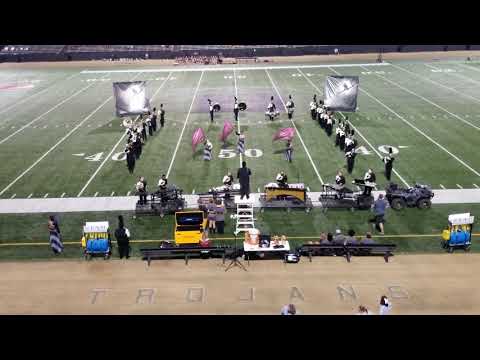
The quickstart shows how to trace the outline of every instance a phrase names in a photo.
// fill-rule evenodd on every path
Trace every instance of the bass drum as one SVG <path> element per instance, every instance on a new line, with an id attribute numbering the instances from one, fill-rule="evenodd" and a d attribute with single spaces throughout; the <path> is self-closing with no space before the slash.
<path id="1" fill-rule="evenodd" d="M 213 109 L 215 112 L 219 112 L 221 110 L 221 106 L 217 103 L 213 105 Z"/>
<path id="2" fill-rule="evenodd" d="M 247 104 L 244 102 L 240 102 L 238 105 L 239 110 L 241 111 L 245 111 L 247 108 Z"/>

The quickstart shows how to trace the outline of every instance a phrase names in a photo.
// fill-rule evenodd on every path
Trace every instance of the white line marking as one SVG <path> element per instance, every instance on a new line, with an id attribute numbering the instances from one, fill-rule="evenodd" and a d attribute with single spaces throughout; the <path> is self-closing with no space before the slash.
<path id="1" fill-rule="evenodd" d="M 62 80 L 59 80 L 55 82 L 46 88 L 36 93 L 31 95 L 26 98 L 15 103 L 1 110 L 0 113 L 1 114 L 8 111 L 12 108 L 25 102 L 33 97 L 34 97 L 48 90 L 52 87 L 58 84 L 56 82 L 67 81 L 76 76 L 80 74 L 81 73 L 75 73 L 66 79 Z"/>
<path id="2" fill-rule="evenodd" d="M 260 188 L 258 186 L 257 191 L 259 194 L 260 192 Z"/>
<path id="3" fill-rule="evenodd" d="M 235 95 L 237 98 L 238 100 L 238 93 L 236 76 L 235 69 L 233 69 L 233 73 L 235 89 Z M 238 130 L 239 134 L 240 132 L 240 111 L 239 111 L 237 124 Z M 240 167 L 242 166 L 243 156 L 243 155 L 241 152 L 239 155 L 239 159 Z"/>
<path id="4" fill-rule="evenodd" d="M 192 194 L 195 194 L 195 189 L 193 189 L 192 192 Z"/>
<path id="5" fill-rule="evenodd" d="M 27 198 L 31 198 L 33 195 L 33 193 L 30 194 L 30 196 L 29 194 Z"/>
<path id="6" fill-rule="evenodd" d="M 310 192 L 310 188 L 308 187 L 307 186 L 307 191 Z"/>
<path id="7" fill-rule="evenodd" d="M 392 109 L 379 100 L 364 89 L 360 88 L 360 91 L 364 92 L 368 96 L 377 102 L 388 110 L 393 114 L 403 121 L 422 135 L 440 148 L 454 158 L 459 162 L 478 176 L 480 176 L 480 173 L 475 170 L 467 164 L 457 156 L 452 153 L 442 145 L 440 144 L 422 131 L 401 116 Z"/>
<path id="8" fill-rule="evenodd" d="M 475 101 L 480 102 L 480 99 L 478 99 L 467 94 L 462 93 L 459 91 L 455 89 L 442 84 L 421 75 L 417 74 L 397 65 L 392 64 L 392 66 L 393 66 L 403 71 L 423 79 L 434 84 L 442 87 L 459 94 L 465 97 L 467 97 L 474 100 Z M 429 66 L 428 64 L 424 64 L 424 65 Z"/>
<path id="9" fill-rule="evenodd" d="M 290 119 L 291 122 L 295 129 L 297 134 L 310 161 L 318 178 L 322 185 L 324 184 L 323 180 L 320 175 L 315 165 L 307 148 L 301 136 L 301 135 L 292 119 Z M 273 87 L 277 93 L 285 109 L 285 111 L 288 111 L 286 105 L 283 100 L 283 99 L 268 71 L 268 70 L 265 69 L 265 71 L 272 84 Z"/>
<path id="10" fill-rule="evenodd" d="M 115 192 L 113 191 L 110 196 L 114 196 Z"/>
<path id="11" fill-rule="evenodd" d="M 381 78 L 396 86 L 409 93 L 418 97 L 432 105 L 438 108 L 452 116 L 478 130 L 480 130 L 480 127 L 478 127 L 454 113 L 451 112 L 439 105 L 420 95 L 400 85 L 393 81 L 388 79 L 383 76 L 376 74 L 375 73 L 376 76 Z M 396 67 L 398 66 L 393 65 Z M 365 69 L 367 68 L 362 67 Z"/>
<path id="12" fill-rule="evenodd" d="M 466 80 L 474 83 L 478 85 L 480 82 L 477 81 L 467 76 L 461 74 L 457 72 L 446 72 L 446 74 L 455 76 Z M 424 62 L 424 65 L 433 69 L 438 70 L 440 69 Z M 463 96 L 466 96 L 476 100 L 476 101 L 480 101 L 480 99 L 477 99 L 466 94 Z M 457 92 L 455 89 L 449 88 L 449 89 L 453 90 Z M 464 95 L 460 92 L 457 93 L 459 93 L 462 95 Z M 444 86 L 447 88 L 449 87 Z"/>
<path id="13" fill-rule="evenodd" d="M 129 196 L 131 192 L 132 191 L 128 191 L 127 194 L 127 196 Z"/>
<path id="14" fill-rule="evenodd" d="M 106 163 L 111 157 L 113 153 L 123 139 L 124 137 L 127 133 L 127 131 L 125 131 L 121 136 L 110 152 L 105 158 L 99 166 L 86 183 L 80 191 L 76 197 L 80 197 L 89 185 L 100 171 Z M 164 81 L 157 90 L 152 97 L 151 100 L 155 97 L 158 92 L 163 86 L 166 82 L 167 81 Z M 136 78 L 138 74 L 132 78 L 132 80 Z"/>
<path id="15" fill-rule="evenodd" d="M 183 128 L 177 143 L 170 163 L 167 171 L 166 176 L 168 178 L 176 156 L 176 154 L 185 130 L 193 105 L 200 86 L 200 84 L 204 74 L 204 71 L 202 71 L 196 88 L 194 94 L 191 104 L 184 123 Z"/>
<path id="16" fill-rule="evenodd" d="M 474 187 L 478 188 L 480 187 L 476 184 L 472 184 L 474 185 Z"/>
<path id="17" fill-rule="evenodd" d="M 15 198 L 16 194 L 13 194 L 10 199 L 11 199 Z"/>
<path id="18" fill-rule="evenodd" d="M 371 145 L 371 144 L 355 126 L 350 122 L 350 125 L 354 132 L 359 135 L 382 160 L 383 157 L 374 146 Z M 300 69 L 298 69 L 302 74 L 307 81 L 318 91 L 323 94 L 323 90 L 322 92 L 308 77 L 306 77 Z M 410 186 L 400 174 L 394 169 L 392 169 L 393 171 L 402 182 L 408 187 L 410 187 Z M 341 112 L 340 113 L 340 114 L 345 120 L 346 116 Z M 333 69 L 329 69 L 332 71 L 338 74 L 340 74 Z"/>
<path id="19" fill-rule="evenodd" d="M 240 71 L 247 70 L 265 70 L 286 69 L 307 68 L 315 68 L 338 67 L 347 67 L 370 66 L 389 66 L 389 63 L 384 62 L 385 63 L 348 64 L 319 65 L 305 65 L 267 66 L 243 67 L 229 67 L 207 68 L 192 68 L 164 69 L 143 69 L 107 70 L 85 70 L 81 72 L 81 74 L 104 73 L 133 73 L 138 72 L 142 73 L 159 72 L 195 72 L 228 71 L 232 71 L 235 69 Z"/>
<path id="20" fill-rule="evenodd" d="M 27 124 L 23 126 L 16 131 L 11 134 L 0 141 L 0 144 L 2 144 L 9 139 L 30 125 L 39 120 L 46 115 L 60 106 L 79 94 L 84 91 L 88 88 L 92 86 L 94 84 L 90 84 L 71 95 L 67 98 L 63 100 L 59 103 L 31 121 Z"/>
<path id="21" fill-rule="evenodd" d="M 94 197 L 97 197 L 98 193 L 97 191 L 94 195 Z"/>
<path id="22" fill-rule="evenodd" d="M 463 187 L 461 185 L 457 184 L 456 185 L 457 187 L 461 189 L 463 189 Z"/>
<path id="23" fill-rule="evenodd" d="M 47 198 L 49 194 L 47 192 L 44 196 L 44 198 Z"/>
<path id="24" fill-rule="evenodd" d="M 65 191 L 63 194 L 62 192 L 61 198 L 62 198 L 66 195 Z"/>
<path id="25" fill-rule="evenodd" d="M 440 186 L 442 189 L 446 189 L 441 183 Z"/>
<path id="26" fill-rule="evenodd" d="M 92 112 L 85 118 L 75 127 L 54 145 L 38 159 L 28 168 L 22 173 L 6 187 L 0 192 L 0 196 L 25 175 L 51 152 L 59 145 L 65 140 L 85 122 L 89 119 L 109 101 L 114 97 L 111 96 L 108 98 Z"/>

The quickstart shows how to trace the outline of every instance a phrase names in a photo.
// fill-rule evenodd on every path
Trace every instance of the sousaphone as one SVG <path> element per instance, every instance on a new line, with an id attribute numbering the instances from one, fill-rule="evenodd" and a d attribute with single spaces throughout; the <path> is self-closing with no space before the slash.
<path id="1" fill-rule="evenodd" d="M 219 112 L 221 109 L 221 107 L 219 103 L 215 103 L 213 106 L 214 113 L 215 112 Z"/>
<path id="2" fill-rule="evenodd" d="M 239 102 L 238 105 L 239 110 L 241 111 L 245 111 L 247 108 L 247 104 L 244 102 Z"/>

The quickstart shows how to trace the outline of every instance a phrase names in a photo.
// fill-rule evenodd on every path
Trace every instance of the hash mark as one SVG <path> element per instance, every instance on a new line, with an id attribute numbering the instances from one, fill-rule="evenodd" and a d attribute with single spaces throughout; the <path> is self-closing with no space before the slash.
<path id="1" fill-rule="evenodd" d="M 63 194 L 62 192 L 61 198 L 62 198 L 66 195 L 65 191 Z"/>
<path id="2" fill-rule="evenodd" d="M 461 185 L 457 184 L 456 185 L 457 187 L 461 189 L 463 189 L 463 187 Z"/>
<path id="3" fill-rule="evenodd" d="M 114 196 L 115 192 L 113 191 L 111 194 L 111 196 Z"/>
<path id="4" fill-rule="evenodd" d="M 193 189 L 192 194 L 195 194 L 195 189 Z"/>
<path id="5" fill-rule="evenodd" d="M 13 194 L 10 199 L 11 199 L 15 198 L 16 194 Z"/>
<path id="6" fill-rule="evenodd" d="M 130 196 L 131 191 L 128 191 L 127 194 L 127 196 Z"/>
<path id="7" fill-rule="evenodd" d="M 472 184 L 477 188 L 478 188 L 480 187 L 476 184 Z"/>
<path id="8" fill-rule="evenodd" d="M 44 196 L 44 198 L 47 198 L 49 194 L 47 192 Z"/>
<path id="9" fill-rule="evenodd" d="M 98 193 L 97 191 L 94 195 L 94 197 L 97 197 Z"/>
<path id="10" fill-rule="evenodd" d="M 30 199 L 33 195 L 33 193 L 30 194 L 30 196 L 29 194 L 27 198 Z"/>
<path id="11" fill-rule="evenodd" d="M 446 189 L 441 183 L 440 186 L 442 189 Z"/>

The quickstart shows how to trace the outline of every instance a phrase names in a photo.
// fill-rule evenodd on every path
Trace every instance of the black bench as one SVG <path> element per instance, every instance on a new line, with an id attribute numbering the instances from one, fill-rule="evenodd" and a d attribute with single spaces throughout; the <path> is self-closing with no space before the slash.
<path id="1" fill-rule="evenodd" d="M 149 248 L 139 249 L 142 255 L 142 259 L 147 261 L 149 267 L 151 260 L 159 259 L 167 259 L 183 257 L 185 260 L 185 264 L 188 265 L 188 259 L 191 257 L 201 257 L 206 255 L 210 257 L 222 257 L 223 263 L 225 262 L 227 251 L 233 251 L 233 249 L 229 247 L 215 246 L 210 247 L 190 246 L 174 246 L 172 247 Z"/>
<path id="2" fill-rule="evenodd" d="M 312 260 L 312 256 L 326 256 L 330 255 L 345 256 L 349 263 L 351 256 L 365 256 L 382 255 L 387 263 L 390 256 L 393 256 L 393 251 L 397 246 L 394 244 L 350 244 L 346 245 L 336 244 L 304 244 L 296 250 L 301 254 L 309 257 L 310 263 Z"/>

